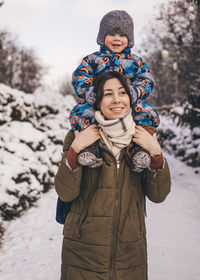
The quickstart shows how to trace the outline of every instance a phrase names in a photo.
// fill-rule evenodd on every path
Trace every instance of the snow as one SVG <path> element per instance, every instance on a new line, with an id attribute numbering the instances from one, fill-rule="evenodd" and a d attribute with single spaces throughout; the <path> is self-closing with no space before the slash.
<path id="1" fill-rule="evenodd" d="M 59 268 L 62 237 L 62 226 L 58 225 L 55 220 L 56 195 L 53 189 L 46 194 L 41 196 L 41 199 L 37 202 L 36 206 L 30 209 L 20 218 L 9 223 L 4 238 L 4 245 L 0 251 L 0 279 L 5 280 L 19 279 L 20 280 L 27 279 L 31 280 L 58 279 L 60 268 Z"/>
<path id="2" fill-rule="evenodd" d="M 42 92 L 38 91 L 33 94 L 28 94 L 8 87 L 0 83 L 0 175 L 1 179 L 0 186 L 0 201 L 1 219 L 9 220 L 19 215 L 28 208 L 40 197 L 41 193 L 45 192 L 52 187 L 56 170 L 61 157 L 62 143 L 65 135 L 69 128 L 68 116 L 70 111 L 75 103 L 73 96 L 63 97 L 59 92 Z"/>
<path id="3" fill-rule="evenodd" d="M 148 201 L 147 206 L 148 211 L 147 216 L 147 229 L 149 256 L 149 268 L 150 280 L 169 280 L 173 279 L 178 280 L 198 280 L 200 273 L 199 258 L 200 260 L 200 237 L 199 233 L 200 223 L 200 174 L 195 174 L 193 168 L 187 166 L 172 156 L 167 155 L 172 176 L 172 188 L 170 193 L 164 202 L 158 205 Z"/>
<path id="4" fill-rule="evenodd" d="M 185 165 L 171 155 L 166 155 L 172 175 L 172 188 L 171 192 L 163 203 L 157 205 L 147 200 L 147 234 L 148 248 L 149 270 L 149 280 L 192 280 L 198 280 L 200 273 L 199 258 L 200 260 L 200 237 L 199 233 L 200 223 L 200 206 L 199 202 L 200 196 L 200 175 L 194 173 L 194 169 Z M 42 195 L 36 206 L 30 209 L 19 219 L 7 223 L 3 246 L 0 251 L 0 271 L 1 279 L 8 280 L 16 279 L 23 280 L 27 279 L 32 280 L 58 280 L 60 276 L 62 237 L 63 226 L 55 222 L 55 213 L 57 196 L 55 190 L 51 189 L 48 193 Z"/>
<path id="5" fill-rule="evenodd" d="M 162 145 L 170 154 L 174 154 L 176 156 L 181 160 L 185 162 L 189 165 L 195 167 L 197 171 L 200 170 L 200 127 L 195 127 L 191 128 L 188 124 L 181 124 L 179 118 L 172 118 L 168 115 L 161 115 L 160 118 L 161 122 L 159 127 L 158 132 L 161 138 L 164 138 Z"/>
<path id="6" fill-rule="evenodd" d="M 177 113 L 179 115 L 183 115 L 184 113 L 184 108 L 180 106 L 174 106 L 176 107 L 172 108 L 171 112 Z"/>

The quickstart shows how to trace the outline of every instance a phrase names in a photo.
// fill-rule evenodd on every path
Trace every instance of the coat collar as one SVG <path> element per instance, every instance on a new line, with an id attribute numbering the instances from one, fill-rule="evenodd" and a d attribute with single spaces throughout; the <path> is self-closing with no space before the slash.
<path id="1" fill-rule="evenodd" d="M 131 55 L 131 49 L 130 47 L 126 47 L 120 54 L 115 52 L 110 51 L 105 45 L 101 45 L 100 48 L 100 52 L 101 52 L 110 56 L 121 55 L 121 57 L 128 57 L 128 55 Z"/>

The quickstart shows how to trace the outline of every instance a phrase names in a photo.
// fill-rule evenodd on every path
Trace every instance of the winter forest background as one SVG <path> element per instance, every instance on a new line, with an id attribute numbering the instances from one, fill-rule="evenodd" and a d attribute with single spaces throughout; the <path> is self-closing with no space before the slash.
<path id="1" fill-rule="evenodd" d="M 7 30 L 0 30 L 0 244 L 4 245 L 4 236 L 8 223 L 15 219 L 20 219 L 25 211 L 35 204 L 40 197 L 54 187 L 53 182 L 62 151 L 62 143 L 67 131 L 70 127 L 68 121 L 68 116 L 71 109 L 77 101 L 69 79 L 63 80 L 59 88 L 59 92 L 52 92 L 43 88 L 42 79 L 48 70 L 33 49 L 21 46 L 18 38 Z M 192 167 L 194 174 L 199 174 L 200 170 L 200 32 L 200 1 L 173 0 L 158 7 L 156 18 L 145 30 L 145 36 L 137 54 L 141 56 L 152 68 L 155 76 L 155 87 L 148 101 L 157 108 L 161 117 L 161 123 L 158 132 L 164 151 L 178 159 L 187 165 Z M 1 0 L 0 6 L 4 4 Z"/>

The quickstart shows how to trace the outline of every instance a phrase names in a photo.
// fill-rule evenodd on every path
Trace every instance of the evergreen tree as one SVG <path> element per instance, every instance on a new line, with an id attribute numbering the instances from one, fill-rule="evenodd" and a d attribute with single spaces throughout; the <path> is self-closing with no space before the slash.
<path id="1" fill-rule="evenodd" d="M 194 62 L 191 67 L 190 78 L 191 81 L 190 86 L 190 90 L 191 94 L 200 94 L 200 0 L 196 1 L 194 1 L 194 7 L 196 10 L 196 21 L 194 31 L 194 39 L 192 43 L 190 52 L 191 54 L 191 58 Z"/>
<path id="2" fill-rule="evenodd" d="M 44 67 L 39 59 L 35 54 L 34 50 L 25 48 L 19 46 L 18 41 L 16 37 L 10 33 L 4 30 L 5 31 L 0 31 L 0 62 L 1 60 L 0 67 L 0 82 L 10 86 L 10 87 L 18 89 L 23 91 L 27 93 L 33 93 L 41 84 L 41 80 L 43 76 L 45 68 Z"/>

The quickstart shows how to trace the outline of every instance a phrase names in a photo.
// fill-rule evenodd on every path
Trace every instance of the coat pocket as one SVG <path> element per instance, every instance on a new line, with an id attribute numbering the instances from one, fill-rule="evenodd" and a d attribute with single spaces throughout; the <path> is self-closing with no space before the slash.
<path id="1" fill-rule="evenodd" d="M 64 237 L 74 240 L 78 239 L 78 232 L 79 226 L 80 214 L 76 213 L 72 211 L 71 210 L 67 216 L 64 227 Z"/>
<path id="2" fill-rule="evenodd" d="M 134 206 L 130 208 L 127 214 L 122 216 L 121 224 L 119 228 L 119 237 L 122 243 L 123 242 L 130 242 L 135 241 L 141 238 L 142 230 L 143 226 L 142 225 L 142 221 L 140 207 L 139 202 L 136 202 Z"/>
<path id="3" fill-rule="evenodd" d="M 118 233 L 118 237 L 121 243 L 125 242 L 132 242 L 138 240 L 140 237 L 138 229 L 137 221 L 136 223 L 135 218 L 133 215 L 127 215 L 126 219 L 125 217 L 125 222 L 123 223 L 121 228 Z"/>

